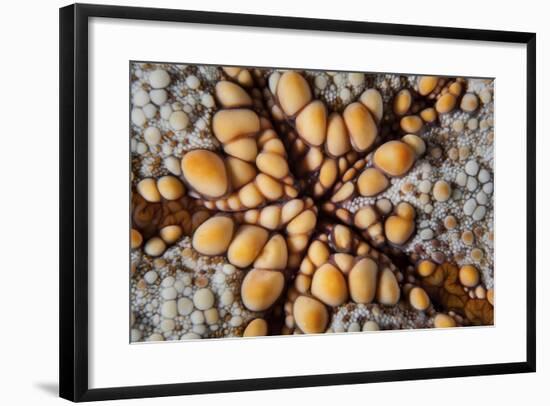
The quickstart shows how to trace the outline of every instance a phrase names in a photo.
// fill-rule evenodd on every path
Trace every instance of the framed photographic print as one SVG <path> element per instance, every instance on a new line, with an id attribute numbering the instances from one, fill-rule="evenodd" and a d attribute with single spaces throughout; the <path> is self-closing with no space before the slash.
<path id="1" fill-rule="evenodd" d="M 528 372 L 535 370 L 535 34 L 528 33 L 95 5 L 73 5 L 60 9 L 60 233 L 60 395 L 66 399 L 82 401 Z"/>

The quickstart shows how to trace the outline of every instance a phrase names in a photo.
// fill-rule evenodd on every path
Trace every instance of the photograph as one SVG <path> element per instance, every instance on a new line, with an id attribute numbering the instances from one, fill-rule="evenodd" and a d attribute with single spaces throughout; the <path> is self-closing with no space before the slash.
<path id="1" fill-rule="evenodd" d="M 130 224 L 129 237 L 129 342 L 134 343 L 198 339 L 347 333 L 376 334 L 391 330 L 493 326 L 495 301 L 493 181 L 494 177 L 494 77 L 450 77 L 431 72 L 405 73 L 331 71 L 277 67 L 224 66 L 147 61 L 129 61 Z"/>
<path id="2" fill-rule="evenodd" d="M 546 230 L 550 230 L 550 168 L 546 96 L 550 91 L 543 64 L 550 61 L 550 24 L 541 2 L 465 2 L 451 11 L 436 0 L 397 1 L 377 7 L 368 2 L 256 1 L 107 0 L 100 2 L 32 1 L 6 3 L 3 9 L 2 120 L 3 262 L 1 376 L 0 405 L 50 406 L 108 401 L 108 405 L 201 406 L 338 406 L 343 402 L 389 405 L 464 406 L 550 405 L 550 352 L 544 348 L 550 328 L 550 302 L 546 294 L 550 255 Z M 48 232 L 31 240 L 30 231 Z"/>

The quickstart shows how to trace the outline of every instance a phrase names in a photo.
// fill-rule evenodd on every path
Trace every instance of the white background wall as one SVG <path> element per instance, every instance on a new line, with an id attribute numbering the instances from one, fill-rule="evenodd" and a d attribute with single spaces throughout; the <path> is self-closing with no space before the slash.
<path id="1" fill-rule="evenodd" d="M 5 2 L 0 14 L 1 46 L 0 81 L 0 240 L 0 402 L 4 404 L 59 404 L 64 402 L 57 398 L 58 250 L 58 7 L 67 4 L 61 0 Z M 164 7 L 370 21 L 526 31 L 537 32 L 538 132 L 537 152 L 538 192 L 537 266 L 538 270 L 538 373 L 532 374 L 314 388 L 133 401 L 136 404 L 174 405 L 183 403 L 196 405 L 239 404 L 279 405 L 312 402 L 323 404 L 386 402 L 431 405 L 500 404 L 546 404 L 550 399 L 547 388 L 550 377 L 550 356 L 545 343 L 550 326 L 545 269 L 550 265 L 550 256 L 543 230 L 550 226 L 544 207 L 550 196 L 549 186 L 542 179 L 550 177 L 550 163 L 547 157 L 549 143 L 544 138 L 549 126 L 544 121 L 549 106 L 550 82 L 543 74 L 550 56 L 550 27 L 543 1 L 487 2 L 465 0 L 448 5 L 439 1 L 405 1 L 377 2 L 338 0 L 332 2 L 281 0 L 269 2 L 234 0 L 203 0 L 196 2 L 169 0 L 154 1 L 100 0 L 106 4 Z"/>

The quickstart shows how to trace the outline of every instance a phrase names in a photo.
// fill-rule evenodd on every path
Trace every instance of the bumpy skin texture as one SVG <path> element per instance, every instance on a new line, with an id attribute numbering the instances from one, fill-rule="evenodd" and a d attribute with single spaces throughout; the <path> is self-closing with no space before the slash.
<path id="1" fill-rule="evenodd" d="M 473 79 L 404 76 L 379 74 L 308 72 L 184 65 L 133 64 L 131 68 L 131 147 L 132 151 L 131 248 L 131 342 L 147 341 L 393 329 L 447 327 L 492 324 L 494 296 L 492 258 L 492 82 Z"/>

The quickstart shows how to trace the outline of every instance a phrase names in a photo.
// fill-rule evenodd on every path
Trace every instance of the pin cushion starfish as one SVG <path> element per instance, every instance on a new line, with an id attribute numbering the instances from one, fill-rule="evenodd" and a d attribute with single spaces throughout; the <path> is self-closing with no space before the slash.
<path id="1" fill-rule="evenodd" d="M 492 117 L 492 83 L 461 78 L 351 73 L 347 74 L 288 70 L 182 65 L 133 64 L 132 71 L 132 128 L 131 275 L 132 341 L 336 332 L 365 330 L 446 327 L 492 324 L 494 299 L 492 259 L 492 148 L 487 127 L 476 141 L 474 133 L 450 143 L 448 129 L 460 134 L 458 121 Z M 485 148 L 480 160 L 461 159 L 474 142 Z"/>

